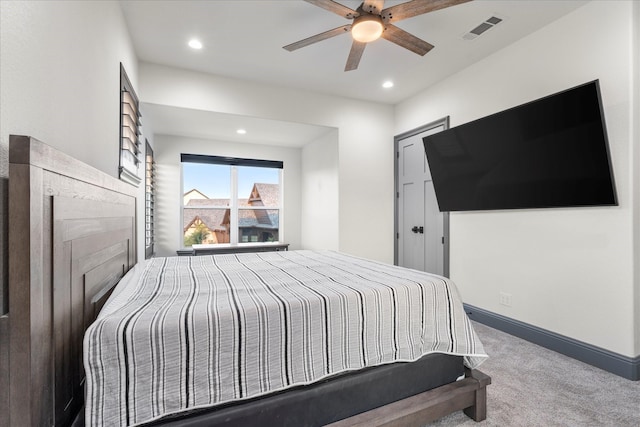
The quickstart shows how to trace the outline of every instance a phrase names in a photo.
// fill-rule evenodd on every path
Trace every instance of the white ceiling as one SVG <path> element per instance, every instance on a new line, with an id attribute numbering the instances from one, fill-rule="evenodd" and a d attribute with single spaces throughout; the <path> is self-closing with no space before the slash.
<path id="1" fill-rule="evenodd" d="M 267 119 L 197 110 L 156 104 L 144 103 L 143 108 L 144 119 L 143 126 L 149 121 L 155 134 L 214 140 L 299 148 L 331 131 L 332 128 L 320 126 L 278 121 Z M 238 134 L 237 129 L 244 129 L 247 134 Z"/>
<path id="2" fill-rule="evenodd" d="M 142 61 L 274 85 L 290 87 L 382 103 L 395 104 L 484 58 L 583 5 L 585 0 L 477 0 L 400 21 L 397 26 L 434 45 L 434 49 L 422 57 L 383 39 L 367 45 L 358 70 L 343 72 L 351 44 L 350 34 L 340 35 L 292 52 L 284 51 L 283 46 L 351 22 L 335 14 L 300 0 L 183 0 L 179 1 L 123 0 L 121 4 L 137 56 Z M 464 40 L 462 36 L 493 15 L 505 20 L 473 41 Z M 203 50 L 195 51 L 186 46 L 191 37 L 198 37 L 204 45 Z M 340 0 L 339 2 L 353 9 L 358 7 L 360 0 Z M 392 89 L 383 89 L 380 84 L 389 79 L 396 83 Z M 405 1 L 386 0 L 385 7 Z M 205 131 L 200 137 L 212 137 Z M 154 106 L 155 113 L 164 107 Z"/>

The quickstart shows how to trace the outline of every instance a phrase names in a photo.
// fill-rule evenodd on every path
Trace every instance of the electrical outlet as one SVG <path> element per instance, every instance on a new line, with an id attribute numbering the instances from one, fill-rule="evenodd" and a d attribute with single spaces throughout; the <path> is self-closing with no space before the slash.
<path id="1" fill-rule="evenodd" d="M 508 293 L 503 292 L 499 292 L 499 303 L 502 305 L 510 307 L 512 306 L 512 295 Z"/>

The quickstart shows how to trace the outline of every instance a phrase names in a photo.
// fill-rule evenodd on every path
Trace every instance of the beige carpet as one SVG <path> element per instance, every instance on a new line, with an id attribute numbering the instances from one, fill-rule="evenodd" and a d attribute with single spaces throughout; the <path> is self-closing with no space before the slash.
<path id="1" fill-rule="evenodd" d="M 640 381 L 630 381 L 586 364 L 478 323 L 473 323 L 490 357 L 479 369 L 492 377 L 492 383 L 488 388 L 488 417 L 483 423 L 476 423 L 461 412 L 454 413 L 428 426 L 533 426 L 537 427 L 556 426 L 587 427 L 594 426 L 629 427 L 640 427 Z"/>

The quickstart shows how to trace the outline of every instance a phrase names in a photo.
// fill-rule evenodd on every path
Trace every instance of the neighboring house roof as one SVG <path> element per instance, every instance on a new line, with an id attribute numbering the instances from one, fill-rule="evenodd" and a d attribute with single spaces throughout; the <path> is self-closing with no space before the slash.
<path id="1" fill-rule="evenodd" d="M 252 227 L 269 228 L 277 229 L 279 225 L 279 210 L 261 209 L 240 209 L 238 213 L 238 224 L 240 228 Z M 227 210 L 222 224 L 228 225 L 230 221 L 230 210 Z"/>
<path id="2" fill-rule="evenodd" d="M 255 183 L 250 196 L 250 202 L 258 202 L 254 204 L 266 206 L 279 206 L 279 196 L 280 192 L 278 184 Z"/>
<path id="3" fill-rule="evenodd" d="M 209 230 L 216 231 L 223 231 L 227 229 L 223 224 L 223 220 L 228 209 L 206 209 L 185 207 L 183 217 L 183 231 L 187 231 L 198 218 Z"/>
<path id="4" fill-rule="evenodd" d="M 277 210 L 241 210 L 239 213 L 239 228 L 249 228 L 251 227 L 265 229 L 278 229 L 279 225 L 279 214 Z"/>
<path id="5" fill-rule="evenodd" d="M 196 197 L 206 199 L 208 199 L 208 197 L 204 194 L 198 190 L 194 188 L 184 193 L 184 197 L 190 196 L 191 197 Z"/>
<path id="6" fill-rule="evenodd" d="M 187 202 L 186 207 L 225 207 L 229 206 L 229 199 L 192 199 Z"/>
<path id="7" fill-rule="evenodd" d="M 229 199 L 210 199 L 206 198 L 189 199 L 184 208 L 183 221 L 184 231 L 188 230 L 198 218 L 207 228 L 213 231 L 221 231 L 226 229 L 230 221 L 230 209 L 223 209 L 229 206 Z M 279 210 L 265 210 L 239 209 L 239 227 L 243 228 L 254 227 L 272 229 L 277 229 L 279 225 Z M 254 183 L 249 199 L 238 199 L 238 207 L 261 206 L 279 206 L 279 184 Z M 194 192 L 203 195 L 196 188 L 185 193 L 185 197 L 189 193 Z"/>

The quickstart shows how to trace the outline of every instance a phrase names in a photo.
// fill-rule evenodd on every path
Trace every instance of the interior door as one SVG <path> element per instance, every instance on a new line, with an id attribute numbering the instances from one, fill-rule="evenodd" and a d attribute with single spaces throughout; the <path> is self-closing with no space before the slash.
<path id="1" fill-rule="evenodd" d="M 396 261 L 397 265 L 447 276 L 448 272 L 448 215 L 439 210 L 424 150 L 422 138 L 441 131 L 447 128 L 448 121 L 446 119 L 396 137 Z"/>

